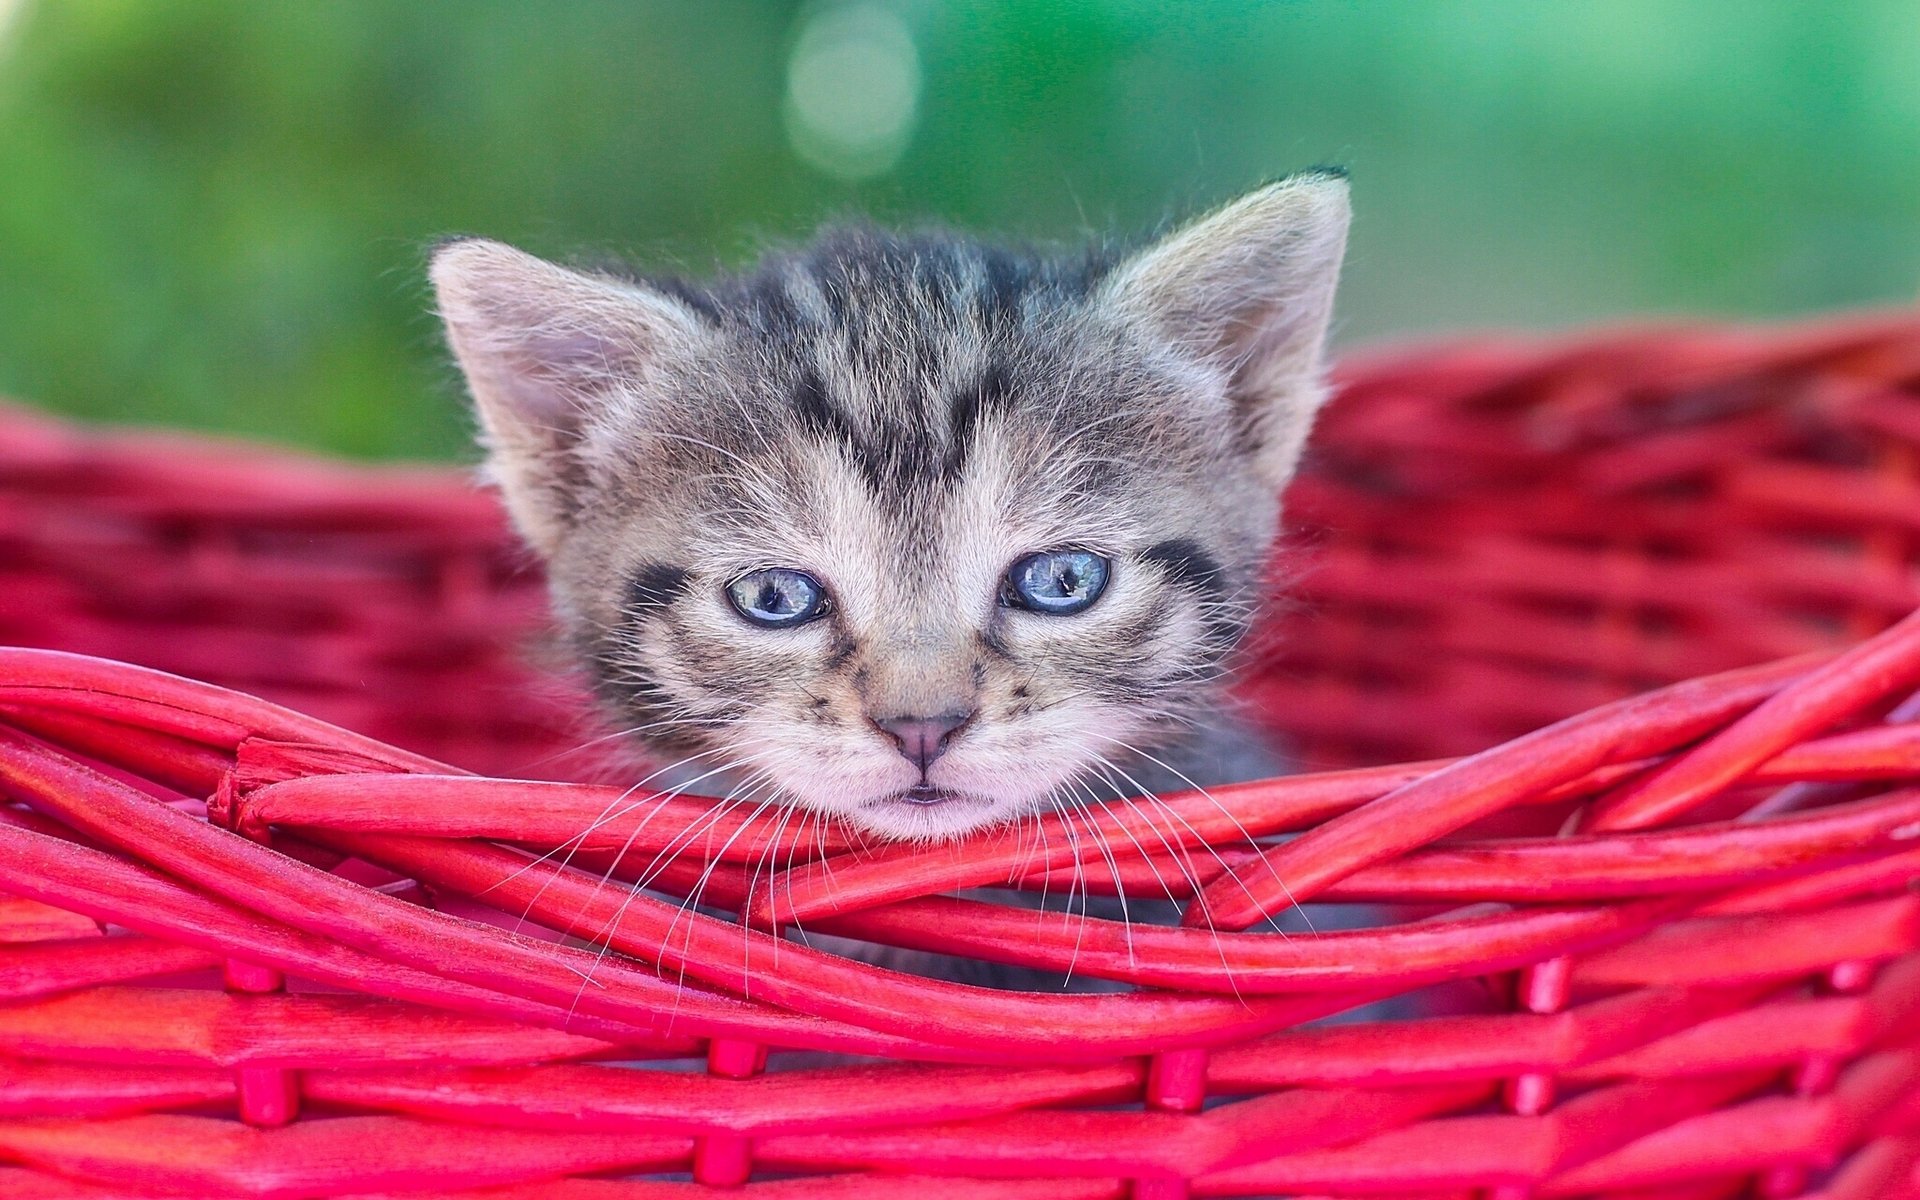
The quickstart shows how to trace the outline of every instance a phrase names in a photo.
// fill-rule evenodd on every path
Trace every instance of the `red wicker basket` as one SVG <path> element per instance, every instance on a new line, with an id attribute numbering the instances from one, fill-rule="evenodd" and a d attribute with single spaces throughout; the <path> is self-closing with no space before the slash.
<path id="1" fill-rule="evenodd" d="M 1288 593 L 1244 690 L 1309 773 L 1168 799 L 1166 818 L 1103 814 L 1111 862 L 1081 839 L 981 836 L 963 848 L 865 847 L 710 817 L 703 805 L 592 786 L 574 693 L 532 664 L 542 596 L 487 499 L 452 472 L 354 468 L 205 440 L 88 433 L 23 413 L 0 414 L 0 643 L 0 682 L 0 1197 L 207 1196 L 691 1197 L 734 1186 L 766 1197 L 1828 1197 L 1920 1197 L 1920 617 L 1920 319 L 1908 314 L 1798 330 L 1649 329 L 1561 345 L 1461 344 L 1353 365 L 1290 502 L 1294 535 L 1275 564 Z M 1133 983 L 1117 995 L 997 992 L 897 975 L 778 937 L 796 927 Z M 1084 851 L 1088 878 L 1144 893 L 1193 873 L 1184 926 L 1132 929 L 951 895 L 974 885 L 1060 886 Z M 1241 931 L 1302 899 L 1365 908 L 1375 925 L 1303 936 Z M 636 891 L 640 881 L 738 913 L 727 922 Z"/>

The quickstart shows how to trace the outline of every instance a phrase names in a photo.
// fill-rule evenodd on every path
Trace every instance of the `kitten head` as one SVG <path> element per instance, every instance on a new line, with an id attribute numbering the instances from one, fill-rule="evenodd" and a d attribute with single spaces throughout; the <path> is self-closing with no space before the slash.
<path id="1" fill-rule="evenodd" d="M 475 399 L 491 472 L 521 533 L 548 564 L 556 610 L 620 723 L 657 748 L 734 779 L 740 799 L 801 805 L 886 837 L 944 837 L 1039 810 L 1166 739 L 1213 702 L 1222 669 L 1257 605 L 1278 502 L 1322 397 L 1322 347 L 1349 216 L 1345 178 L 1318 172 L 1274 183 L 1129 255 L 1052 259 L 947 236 L 895 237 L 863 228 L 830 232 L 801 252 L 770 257 L 750 273 L 705 284 L 573 272 L 486 240 L 453 241 L 436 251 L 431 272 L 451 342 Z"/>

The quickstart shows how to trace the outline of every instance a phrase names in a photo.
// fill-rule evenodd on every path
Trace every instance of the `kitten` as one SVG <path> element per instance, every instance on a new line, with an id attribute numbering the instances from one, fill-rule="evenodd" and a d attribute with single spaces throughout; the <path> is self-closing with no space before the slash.
<path id="1" fill-rule="evenodd" d="M 520 532 L 547 564 L 556 613 L 612 714 L 658 754 L 690 763 L 681 780 L 723 779 L 743 801 L 783 803 L 839 818 L 877 838 L 945 839 L 1078 800 L 1186 786 L 1196 754 L 1192 730 L 1222 713 L 1221 678 L 1259 603 L 1279 502 L 1323 395 L 1323 347 L 1349 218 L 1345 175 L 1321 170 L 1275 182 L 1134 252 L 1049 257 L 944 234 L 896 236 L 865 228 L 837 229 L 741 274 L 704 283 L 567 270 L 489 240 L 454 240 L 437 249 L 430 270 L 451 343 L 475 400 L 491 473 Z M 1201 785 L 1272 770 L 1232 734 L 1202 773 Z"/>

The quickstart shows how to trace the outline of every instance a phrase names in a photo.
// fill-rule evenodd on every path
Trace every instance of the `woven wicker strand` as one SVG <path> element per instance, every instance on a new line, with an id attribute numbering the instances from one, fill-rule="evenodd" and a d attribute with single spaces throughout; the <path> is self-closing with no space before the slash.
<path id="1" fill-rule="evenodd" d="M 1900 314 L 1795 330 L 1647 329 L 1557 345 L 1459 344 L 1351 365 L 1289 506 L 1297 534 L 1274 562 L 1278 605 L 1242 689 L 1251 710 L 1294 746 L 1301 773 L 930 849 L 714 816 L 701 802 L 615 787 L 573 690 L 533 666 L 540 588 L 484 498 L 451 473 L 349 467 L 204 440 L 87 432 L 23 413 L 0 413 L 0 642 L 0 764 L 0 1196 L 684 1198 L 736 1189 L 764 1197 L 1304 1197 L 1912 1200 L 1920 1195 L 1920 731 L 1920 319 Z M 802 930 L 1119 982 L 1123 993 L 997 991 L 906 976 L 804 944 Z M 953 894 L 981 886 L 1167 897 L 1184 907 L 1182 924 L 1126 926 Z M 1323 931 L 1276 933 L 1264 922 L 1310 898 Z"/>

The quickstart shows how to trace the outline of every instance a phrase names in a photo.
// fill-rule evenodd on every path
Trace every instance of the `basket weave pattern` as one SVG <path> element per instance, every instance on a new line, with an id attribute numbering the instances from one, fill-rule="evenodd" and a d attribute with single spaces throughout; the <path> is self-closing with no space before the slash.
<path id="1" fill-rule="evenodd" d="M 1554 346 L 1463 344 L 1351 366 L 1288 506 L 1294 534 L 1274 564 L 1285 593 L 1242 690 L 1306 770 L 1021 835 L 982 834 L 960 848 L 880 847 L 594 783 L 570 748 L 589 736 L 566 686 L 525 665 L 542 598 L 487 500 L 449 473 L 350 468 L 196 440 L 85 433 L 25 414 L 0 414 L 0 643 L 0 685 L 0 1142 L 0 1196 L 474 1196 L 654 1200 L 740 1186 L 769 1197 L 1377 1196 L 1901 1199 L 1920 1190 L 1920 617 L 1920 321 L 1906 316 L 1795 330 L 1655 329 Z M 779 937 L 796 928 L 1133 984 L 1122 994 L 1003 993 L 905 976 Z M 1126 927 L 951 894 L 977 886 L 1064 889 L 1077 877 L 1093 890 L 1179 898 L 1182 925 Z M 1374 925 L 1293 936 L 1261 931 L 1264 919 L 1306 901 L 1364 908 Z M 675 904 L 695 890 L 734 921 Z"/>

